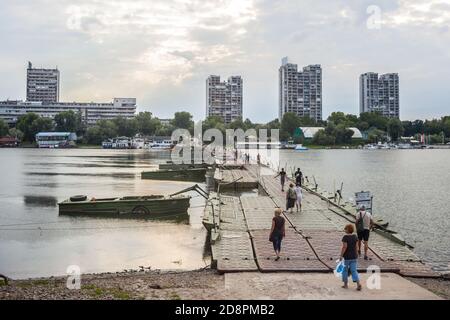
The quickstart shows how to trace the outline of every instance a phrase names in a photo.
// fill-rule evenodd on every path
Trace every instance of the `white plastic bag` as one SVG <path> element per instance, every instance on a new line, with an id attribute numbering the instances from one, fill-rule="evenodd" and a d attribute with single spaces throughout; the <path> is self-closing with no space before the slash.
<path id="1" fill-rule="evenodd" d="M 334 273 L 336 277 L 341 278 L 344 270 L 345 265 L 344 263 L 344 259 L 340 260 L 337 260 L 336 262 L 337 264 L 334 270 Z"/>

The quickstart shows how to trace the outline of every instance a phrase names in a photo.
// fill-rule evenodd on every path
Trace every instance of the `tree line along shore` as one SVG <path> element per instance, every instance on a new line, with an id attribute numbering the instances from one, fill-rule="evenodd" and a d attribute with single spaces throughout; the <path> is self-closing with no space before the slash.
<path id="1" fill-rule="evenodd" d="M 244 120 L 238 119 L 226 125 L 219 116 L 211 116 L 202 121 L 202 127 L 203 131 L 214 128 L 223 132 L 227 129 L 269 129 L 279 129 L 279 135 L 280 141 L 290 141 L 316 147 L 322 147 L 357 146 L 365 143 L 396 142 L 403 136 L 412 137 L 419 140 L 421 135 L 426 135 L 429 144 L 444 144 L 450 142 L 450 116 L 445 116 L 439 119 L 426 120 L 404 121 L 394 118 L 387 118 L 378 113 L 363 113 L 359 116 L 334 111 L 326 120 L 316 121 L 308 117 L 300 117 L 293 113 L 285 113 L 280 121 L 276 119 L 266 123 L 254 123 L 249 119 Z M 25 146 L 35 143 L 35 135 L 39 132 L 75 132 L 79 138 L 79 145 L 98 146 L 105 140 L 120 136 L 132 137 L 137 135 L 144 136 L 170 136 L 175 129 L 180 128 L 194 132 L 194 123 L 192 115 L 188 112 L 176 112 L 170 121 L 162 121 L 148 112 L 140 112 L 133 118 L 118 117 L 111 120 L 99 120 L 95 125 L 87 126 L 82 120 L 81 114 L 73 111 L 65 111 L 56 115 L 54 119 L 42 117 L 34 113 L 28 113 L 20 117 L 15 126 L 11 128 L 0 118 L 0 137 L 8 136 L 14 137 Z M 323 127 L 325 130 L 319 130 L 311 139 L 307 139 L 298 132 L 298 127 Z M 353 132 L 351 127 L 357 128 L 364 133 L 364 139 L 352 139 Z"/>

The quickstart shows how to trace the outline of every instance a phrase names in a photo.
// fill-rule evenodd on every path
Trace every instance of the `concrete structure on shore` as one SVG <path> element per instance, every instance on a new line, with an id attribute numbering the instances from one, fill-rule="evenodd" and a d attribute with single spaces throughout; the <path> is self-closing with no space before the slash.
<path id="1" fill-rule="evenodd" d="M 301 117 L 309 117 L 317 121 L 322 120 L 322 70 L 320 65 L 307 65 L 300 73 L 296 64 L 289 63 L 287 57 L 282 59 L 282 64 L 279 70 L 279 118 L 280 122 L 285 112 L 292 112 Z"/>
<path id="2" fill-rule="evenodd" d="M 243 82 L 241 76 L 230 76 L 227 81 L 221 81 L 220 76 L 214 75 L 210 75 L 206 81 L 206 117 L 211 116 L 218 116 L 222 118 L 225 124 L 230 123 L 238 119 L 242 119 L 243 99 Z"/>
<path id="3" fill-rule="evenodd" d="M 26 100 L 31 101 L 54 102 L 54 103 L 59 101 L 59 96 L 60 74 L 57 68 L 53 69 L 35 68 L 32 67 L 32 63 L 28 61 L 27 76 Z"/>
<path id="4" fill-rule="evenodd" d="M 70 110 L 81 113 L 82 121 L 89 125 L 93 125 L 99 120 L 110 120 L 118 117 L 131 118 L 135 116 L 136 108 L 136 98 L 114 98 L 112 103 L 80 102 L 35 102 L 12 100 L 0 101 L 0 119 L 2 119 L 10 125 L 15 125 L 19 117 L 27 113 L 35 113 L 42 117 L 53 119 L 57 113 Z"/>
<path id="5" fill-rule="evenodd" d="M 399 118 L 400 113 L 399 98 L 399 77 L 397 73 L 389 73 L 378 76 L 378 74 L 373 72 L 369 72 L 360 75 L 359 86 L 360 94 L 360 113 L 369 112 L 378 112 L 387 117 L 394 118 Z"/>

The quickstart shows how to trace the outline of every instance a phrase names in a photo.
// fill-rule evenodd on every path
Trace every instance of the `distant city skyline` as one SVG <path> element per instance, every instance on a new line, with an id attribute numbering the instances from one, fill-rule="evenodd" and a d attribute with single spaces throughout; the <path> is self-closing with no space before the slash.
<path id="1" fill-rule="evenodd" d="M 321 64 L 323 75 L 322 119 L 326 119 L 331 112 L 338 111 L 359 115 L 359 75 L 366 72 L 397 73 L 401 75 L 401 120 L 410 120 L 442 117 L 450 112 L 449 72 L 450 4 L 448 0 L 350 1 L 339 0 L 331 3 L 325 0 L 268 2 L 247 0 L 232 0 L 215 3 L 188 1 L 82 1 L 50 1 L 38 0 L 28 3 L 7 0 L 0 2 L 0 35 L 2 42 L 0 53 L 0 99 L 27 99 L 23 89 L 27 79 L 24 70 L 27 61 L 32 61 L 34 66 L 57 66 L 62 74 L 60 101 L 110 101 L 114 97 L 136 97 L 139 102 L 138 111 L 151 111 L 156 117 L 169 118 L 177 111 L 190 111 L 196 121 L 205 117 L 205 80 L 210 74 L 241 75 L 245 82 L 243 117 L 256 122 L 268 122 L 278 117 L 278 71 L 280 58 L 287 56 L 300 65 Z M 375 17 L 366 10 L 371 4 L 380 8 L 380 17 Z"/>

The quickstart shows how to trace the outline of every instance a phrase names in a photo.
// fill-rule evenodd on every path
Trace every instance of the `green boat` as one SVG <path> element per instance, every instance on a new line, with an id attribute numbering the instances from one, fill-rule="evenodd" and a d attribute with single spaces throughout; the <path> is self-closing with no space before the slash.
<path id="1" fill-rule="evenodd" d="M 167 170 L 149 171 L 145 171 L 141 173 L 141 179 L 165 180 L 186 181 L 197 181 L 202 182 L 205 180 L 205 176 L 208 168 L 188 168 L 190 169 Z"/>
<path id="2" fill-rule="evenodd" d="M 207 168 L 213 166 L 206 163 L 184 163 L 180 164 L 170 163 L 162 163 L 164 164 L 159 164 L 159 169 L 162 170 L 181 170 L 199 168 Z"/>
<path id="3" fill-rule="evenodd" d="M 114 198 L 101 198 L 97 199 L 93 198 L 89 199 L 85 196 L 75 196 L 62 202 L 58 203 L 60 215 L 100 215 L 138 217 L 163 217 L 167 215 L 180 214 L 187 213 L 190 203 L 190 197 L 186 196 L 175 196 L 152 195 L 148 196 L 130 196 Z"/>

